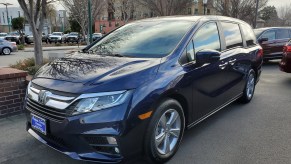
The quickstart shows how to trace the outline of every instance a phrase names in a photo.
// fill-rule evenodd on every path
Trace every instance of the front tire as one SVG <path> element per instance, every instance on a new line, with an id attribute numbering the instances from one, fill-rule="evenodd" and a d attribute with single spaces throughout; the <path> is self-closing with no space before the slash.
<path id="1" fill-rule="evenodd" d="M 253 69 L 251 69 L 248 74 L 248 75 L 245 86 L 242 97 L 241 96 L 240 100 L 242 103 L 247 103 L 251 101 L 253 97 L 255 89 L 256 77 L 255 73 Z"/>
<path id="2" fill-rule="evenodd" d="M 2 54 L 6 55 L 10 55 L 11 53 L 11 49 L 6 47 L 2 49 Z"/>
<path id="3" fill-rule="evenodd" d="M 153 115 L 148 127 L 146 134 L 144 146 L 145 146 L 145 150 L 147 161 L 150 163 L 164 163 L 171 159 L 177 151 L 179 147 L 181 140 L 183 136 L 185 125 L 185 120 L 183 110 L 181 105 L 176 100 L 172 99 L 167 99 L 160 104 L 156 111 Z"/>

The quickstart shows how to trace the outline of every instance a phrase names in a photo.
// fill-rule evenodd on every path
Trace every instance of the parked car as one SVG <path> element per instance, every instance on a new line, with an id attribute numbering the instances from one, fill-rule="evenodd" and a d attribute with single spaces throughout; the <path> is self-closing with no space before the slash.
<path id="1" fill-rule="evenodd" d="M 29 35 L 25 35 L 25 43 L 28 44 L 34 43 L 34 38 L 32 34 L 27 34 Z"/>
<path id="2" fill-rule="evenodd" d="M 26 101 L 27 130 L 30 134 L 43 143 L 75 159 L 105 163 L 120 162 L 142 154 L 151 163 L 162 163 L 168 161 L 177 151 L 185 129 L 190 128 L 237 99 L 245 103 L 251 102 L 254 93 L 256 84 L 260 78 L 262 62 L 262 49 L 257 43 L 253 30 L 248 24 L 240 20 L 221 16 L 180 16 L 178 17 L 162 17 L 143 20 L 133 22 L 119 28 L 107 35 L 101 40 L 84 49 L 84 53 L 78 52 L 69 56 L 56 60 L 40 68 L 28 86 Z"/>
<path id="3" fill-rule="evenodd" d="M 80 34 L 77 32 L 73 32 L 69 33 L 69 34 L 66 38 L 65 42 L 67 42 L 70 43 L 68 42 L 75 43 L 73 42 L 79 43 L 80 39 Z"/>
<path id="4" fill-rule="evenodd" d="M 5 38 L 7 35 L 7 33 L 0 33 L 0 39 L 3 39 L 1 40 L 5 39 Z"/>
<path id="5" fill-rule="evenodd" d="M 291 73 L 291 40 L 287 43 L 286 44 L 283 49 L 283 54 L 280 64 L 279 62 L 280 70 L 287 73 Z"/>
<path id="6" fill-rule="evenodd" d="M 48 40 L 49 34 L 46 35 L 45 33 L 44 33 L 42 33 L 42 42 L 49 43 L 49 38 Z"/>
<path id="7" fill-rule="evenodd" d="M 102 36 L 102 34 L 100 33 L 93 33 L 93 37 L 92 35 L 93 41 L 99 40 Z"/>
<path id="8" fill-rule="evenodd" d="M 283 54 L 283 46 L 288 42 L 291 37 L 291 27 L 270 27 L 266 28 L 262 28 L 256 29 L 254 30 L 259 43 L 262 46 L 264 54 L 263 57 L 265 62 L 275 59 L 281 59 Z"/>
<path id="9" fill-rule="evenodd" d="M 18 50 L 17 47 L 16 43 L 14 42 L 10 42 L 6 40 L 2 39 L 0 39 L 0 54 L 6 55 L 10 55 L 12 51 L 13 52 L 16 52 Z"/>
<path id="10" fill-rule="evenodd" d="M 62 32 L 53 32 L 48 38 L 49 43 L 53 43 L 51 42 L 58 43 L 56 42 L 62 43 L 65 39 L 64 33 Z"/>
<path id="11" fill-rule="evenodd" d="M 10 32 L 10 34 L 9 32 L 7 36 L 5 36 L 5 40 L 7 40 L 11 42 L 17 42 L 15 43 L 20 44 L 20 38 L 21 40 L 20 35 L 18 32 Z"/>

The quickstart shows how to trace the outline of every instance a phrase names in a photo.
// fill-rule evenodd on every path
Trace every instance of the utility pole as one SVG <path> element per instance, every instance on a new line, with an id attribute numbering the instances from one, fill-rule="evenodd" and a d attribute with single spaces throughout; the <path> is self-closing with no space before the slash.
<path id="1" fill-rule="evenodd" d="M 9 32 L 11 32 L 10 26 L 10 22 L 12 21 L 9 21 L 8 8 L 7 6 L 12 5 L 14 4 L 6 3 L 0 3 L 1 4 L 5 5 L 6 7 L 7 20 L 9 29 Z"/>
<path id="2" fill-rule="evenodd" d="M 92 39 L 92 21 L 91 6 L 91 0 L 88 0 L 88 11 L 89 19 L 88 17 L 89 21 L 88 29 L 89 35 L 89 40 L 90 44 L 91 44 L 93 40 Z"/>
<path id="3" fill-rule="evenodd" d="M 253 25 L 255 29 L 257 25 L 257 23 L 258 9 L 259 0 L 256 0 L 256 8 L 255 17 L 254 24 Z"/>

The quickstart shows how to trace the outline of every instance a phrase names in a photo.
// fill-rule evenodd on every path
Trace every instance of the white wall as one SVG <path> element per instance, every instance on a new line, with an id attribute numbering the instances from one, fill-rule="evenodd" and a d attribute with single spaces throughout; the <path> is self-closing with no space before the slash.
<path id="1" fill-rule="evenodd" d="M 11 16 L 12 18 L 12 19 L 20 16 L 23 17 L 24 17 L 24 15 L 22 9 L 19 7 L 12 7 L 8 6 L 8 14 L 10 23 L 11 25 Z M 0 4 L 1 5 L 0 12 L 0 25 L 8 25 L 6 10 L 5 6 Z"/>

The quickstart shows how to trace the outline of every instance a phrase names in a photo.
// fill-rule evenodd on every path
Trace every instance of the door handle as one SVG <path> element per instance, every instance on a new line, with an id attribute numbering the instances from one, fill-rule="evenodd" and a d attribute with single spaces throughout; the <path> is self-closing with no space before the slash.
<path id="1" fill-rule="evenodd" d="M 225 69 L 225 68 L 228 64 L 228 62 L 224 63 L 219 65 L 220 69 Z"/>
<path id="2" fill-rule="evenodd" d="M 234 60 L 230 60 L 229 63 L 232 65 L 234 65 L 237 59 L 232 59 Z"/>

